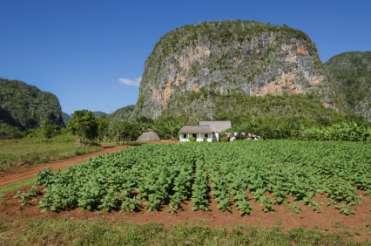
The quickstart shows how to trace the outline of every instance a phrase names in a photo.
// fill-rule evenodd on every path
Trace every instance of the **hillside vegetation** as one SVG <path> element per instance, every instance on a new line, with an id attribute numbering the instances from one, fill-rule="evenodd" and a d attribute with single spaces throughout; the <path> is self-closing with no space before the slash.
<path id="1" fill-rule="evenodd" d="M 346 52 L 333 57 L 326 63 L 326 67 L 331 76 L 331 80 L 333 81 L 332 88 L 345 111 L 359 115 L 371 122 L 371 52 Z"/>
<path id="2" fill-rule="evenodd" d="M 36 128 L 41 126 L 45 123 L 51 123 L 60 126 L 64 125 L 61 108 L 58 100 L 56 96 L 48 92 L 44 92 L 38 89 L 37 87 L 28 85 L 21 81 L 9 80 L 0 78 L 0 138 L 9 135 L 17 135 L 21 131 Z"/>
<path id="3" fill-rule="evenodd" d="M 110 115 L 110 118 L 113 120 L 128 120 L 130 118 L 135 106 L 133 105 L 129 105 L 118 109 Z"/>

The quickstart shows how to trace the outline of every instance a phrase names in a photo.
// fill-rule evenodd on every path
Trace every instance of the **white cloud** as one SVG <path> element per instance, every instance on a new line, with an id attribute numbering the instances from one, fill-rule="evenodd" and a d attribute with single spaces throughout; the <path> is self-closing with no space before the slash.
<path id="1" fill-rule="evenodd" d="M 119 77 L 118 82 L 121 84 L 129 86 L 134 86 L 136 87 L 140 85 L 141 77 L 137 77 L 139 78 L 120 78 Z"/>

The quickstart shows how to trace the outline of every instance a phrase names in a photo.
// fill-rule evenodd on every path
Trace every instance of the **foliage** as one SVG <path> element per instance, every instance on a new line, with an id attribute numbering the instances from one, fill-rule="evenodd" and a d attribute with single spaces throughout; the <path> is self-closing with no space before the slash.
<path id="1" fill-rule="evenodd" d="M 179 131 L 184 125 L 184 119 L 179 117 L 180 118 L 173 117 L 167 116 L 169 117 L 164 116 L 157 119 L 153 122 L 152 126 L 151 126 L 156 133 L 162 138 L 166 139 L 177 138 L 179 133 Z"/>
<path id="2" fill-rule="evenodd" d="M 87 110 L 80 110 L 74 112 L 69 122 L 68 123 L 68 127 L 71 131 L 75 135 L 79 136 L 81 144 L 82 143 L 89 143 L 96 139 L 98 136 L 98 124 L 96 119 L 93 113 Z"/>
<path id="3" fill-rule="evenodd" d="M 71 119 L 71 116 L 68 114 L 64 112 L 62 112 L 62 116 L 64 124 L 65 125 L 67 125 L 69 120 Z"/>
<path id="4" fill-rule="evenodd" d="M 46 168 L 39 172 L 37 176 L 37 181 L 35 182 L 39 185 L 47 185 L 52 183 L 53 178 L 54 174 L 51 170 L 52 169 Z"/>
<path id="5" fill-rule="evenodd" d="M 236 21 L 221 21 L 205 22 L 194 25 L 187 25 L 176 29 L 168 33 L 160 39 L 160 40 L 156 45 L 151 55 L 147 60 L 147 64 L 151 64 L 153 68 L 158 68 L 156 63 L 160 64 L 162 59 L 166 57 L 167 55 L 177 53 L 185 47 L 188 47 L 194 44 L 198 39 L 207 37 L 214 42 L 219 42 L 224 44 L 228 44 L 236 41 L 241 43 L 245 40 L 251 39 L 263 33 L 274 33 L 279 35 L 281 39 L 287 40 L 291 38 L 294 38 L 302 40 L 308 45 L 310 54 L 313 54 L 317 52 L 316 48 L 308 36 L 301 31 L 290 28 L 287 26 L 279 26 L 251 21 L 234 20 Z"/>
<path id="6" fill-rule="evenodd" d="M 104 118 L 109 116 L 110 115 L 102 111 L 94 111 L 92 112 L 96 118 Z"/>
<path id="7" fill-rule="evenodd" d="M 133 111 L 135 106 L 133 105 L 129 105 L 124 107 L 123 107 L 117 110 L 110 115 L 110 118 L 113 120 L 117 120 L 128 121 Z"/>
<path id="8" fill-rule="evenodd" d="M 348 120 L 348 116 L 333 109 L 324 107 L 321 102 L 318 96 L 312 95 L 280 95 L 273 96 L 269 95 L 261 97 L 255 96 L 247 96 L 239 92 L 232 93 L 225 95 L 200 90 L 200 92 L 187 93 L 183 95 L 177 95 L 177 100 L 171 105 L 166 113 L 175 117 L 184 117 L 184 121 L 188 123 L 194 123 L 200 120 L 231 120 L 234 126 L 238 127 L 247 123 L 257 125 L 249 127 L 255 127 L 265 123 L 267 128 L 272 128 L 281 122 L 292 125 L 284 125 L 281 127 L 299 129 L 300 127 L 321 126 L 326 126 L 338 122 Z M 191 114 L 188 110 L 187 105 L 191 105 L 193 100 L 201 104 L 211 101 L 216 106 L 211 110 L 216 113 L 208 118 L 207 112 L 201 107 L 194 109 Z"/>
<path id="9" fill-rule="evenodd" d="M 4 139 L 19 138 L 23 137 L 25 134 L 26 133 L 22 131 L 18 128 L 5 123 L 1 123 L 0 121 L 0 139 Z"/>
<path id="10" fill-rule="evenodd" d="M 251 96 L 247 96 L 237 92 L 226 95 L 222 95 L 216 92 L 212 93 L 209 91 L 201 90 L 198 92 L 187 93 L 178 97 L 165 114 L 177 119 L 184 124 L 193 124 L 201 120 L 231 120 L 233 128 L 230 130 L 237 132 L 251 132 L 268 139 L 300 138 L 303 131 L 313 128 L 323 128 L 335 125 L 344 124 L 353 125 L 351 124 L 363 125 L 367 124 L 365 121 L 356 117 L 339 112 L 333 109 L 324 107 L 318 96 L 314 95 L 295 95 L 267 96 L 261 97 Z M 190 105 L 194 101 L 198 101 L 200 105 L 211 100 L 216 107 L 212 110 L 216 112 L 213 117 L 207 119 L 208 113 L 201 107 L 189 112 L 186 105 Z"/>
<path id="11" fill-rule="evenodd" d="M 58 211 L 78 207 L 91 210 L 132 210 L 143 207 L 149 210 L 157 210 L 167 204 L 174 211 L 180 208 L 183 201 L 191 199 L 194 210 L 207 210 L 209 202 L 209 190 L 217 203 L 219 208 L 225 212 L 233 203 L 244 214 L 251 214 L 250 200 L 254 199 L 261 204 L 266 212 L 274 210 L 274 205 L 283 203 L 290 197 L 312 207 L 317 206 L 313 198 L 317 193 L 325 193 L 340 210 L 347 213 L 358 201 L 357 190 L 371 191 L 371 159 L 370 144 L 349 142 L 335 142 L 285 141 L 239 141 L 232 143 L 218 143 L 163 145 L 146 145 L 128 149 L 122 152 L 93 159 L 84 165 L 77 166 L 54 174 L 43 173 L 45 188 L 45 194 L 40 203 L 41 207 L 54 211 Z M 248 191 L 252 196 L 248 197 Z"/>
<path id="12" fill-rule="evenodd" d="M 136 140 L 140 135 L 141 134 L 143 129 L 141 124 L 137 122 L 124 121 L 116 120 L 111 120 L 110 124 L 109 124 L 107 132 L 110 139 L 117 142 L 132 141 Z"/>
<path id="13" fill-rule="evenodd" d="M 28 204 L 29 204 L 30 200 L 33 198 L 37 197 L 37 195 L 40 195 L 40 192 L 38 191 L 36 186 L 32 186 L 29 190 L 25 192 L 17 191 L 16 196 L 16 197 L 20 199 L 22 207 Z"/>
<path id="14" fill-rule="evenodd" d="M 28 85 L 25 83 L 20 81 L 10 80 L 0 78 L 0 124 L 6 124 L 10 126 L 15 127 L 20 130 L 26 130 L 40 127 L 43 122 L 48 122 L 60 126 L 64 126 L 60 104 L 56 96 L 50 93 L 41 91 L 37 87 Z"/>
<path id="15" fill-rule="evenodd" d="M 334 91 L 337 98 L 346 110 L 364 117 L 371 121 L 371 68 L 371 52 L 346 52 L 332 57 L 325 65 L 332 80 L 331 89 Z"/>
<path id="16" fill-rule="evenodd" d="M 98 133 L 97 135 L 97 139 L 101 142 L 108 136 L 108 132 L 109 128 L 110 120 L 108 117 L 103 116 L 101 117 L 96 118 L 97 124 L 97 129 Z"/>
<path id="17" fill-rule="evenodd" d="M 184 121 L 181 117 L 177 118 L 175 117 L 165 116 L 159 118 L 155 120 L 148 119 L 143 117 L 135 119 L 127 120 L 119 120 L 112 118 L 109 124 L 108 128 L 107 137 L 112 140 L 120 142 L 129 141 L 133 141 L 137 139 L 140 135 L 142 133 L 150 129 L 156 132 L 162 139 L 166 139 L 177 138 L 180 128 L 184 125 Z"/>
<path id="18" fill-rule="evenodd" d="M 354 122 L 346 123 L 348 122 L 342 122 L 328 127 L 318 128 L 314 128 L 304 129 L 300 134 L 299 138 L 310 140 L 325 140 L 340 141 L 338 140 L 347 141 L 366 141 L 369 136 L 368 128 L 364 125 L 360 125 Z"/>
<path id="19" fill-rule="evenodd" d="M 42 124 L 41 129 L 42 135 L 44 138 L 49 139 L 59 134 L 60 132 L 60 127 L 57 125 L 48 121 L 47 121 L 43 123 Z"/>

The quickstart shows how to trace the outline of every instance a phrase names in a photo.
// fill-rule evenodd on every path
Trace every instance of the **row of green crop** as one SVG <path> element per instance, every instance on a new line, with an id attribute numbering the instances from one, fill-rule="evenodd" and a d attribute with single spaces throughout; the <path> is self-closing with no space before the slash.
<path id="1" fill-rule="evenodd" d="M 272 211 L 275 205 L 281 204 L 291 197 L 313 207 L 318 208 L 313 198 L 317 193 L 324 193 L 343 213 L 349 213 L 351 207 L 359 201 L 357 190 L 371 191 L 371 157 L 370 144 L 343 142 L 284 141 L 268 141 L 202 144 L 148 145 L 129 149 L 121 153 L 108 155 L 91 160 L 84 165 L 71 168 L 69 170 L 56 173 L 45 171 L 39 174 L 38 183 L 45 186 L 45 193 L 40 202 L 40 206 L 49 210 L 56 211 L 79 207 L 90 210 L 113 210 L 134 211 L 144 209 L 152 211 L 161 209 L 168 205 L 172 211 L 177 211 L 185 200 L 190 200 L 194 210 L 207 210 L 211 199 L 215 199 L 220 210 L 224 211 L 236 206 L 244 215 L 251 212 L 250 201 L 254 200 L 263 205 L 264 211 Z"/>

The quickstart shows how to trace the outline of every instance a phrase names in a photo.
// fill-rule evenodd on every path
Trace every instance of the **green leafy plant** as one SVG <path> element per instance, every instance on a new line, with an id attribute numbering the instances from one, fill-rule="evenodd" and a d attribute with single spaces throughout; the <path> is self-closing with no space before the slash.
<path id="1" fill-rule="evenodd" d="M 75 111 L 68 123 L 68 127 L 71 131 L 75 135 L 79 136 L 80 140 L 81 143 L 85 144 L 90 143 L 95 140 L 98 136 L 98 125 L 97 120 L 92 112 L 91 112 L 87 110 L 82 110 L 78 111 Z"/>
<path id="2" fill-rule="evenodd" d="M 341 213 L 350 214 L 353 208 L 359 201 L 358 191 L 363 190 L 366 194 L 370 194 L 371 188 L 370 143 L 356 142 L 332 142 L 281 140 L 266 140 L 264 141 L 238 141 L 231 143 L 205 144 L 144 145 L 133 148 L 129 148 L 122 152 L 95 158 L 82 165 L 72 167 L 67 170 L 53 173 L 49 170 L 42 171 L 38 176 L 38 184 L 44 186 L 45 192 L 40 202 L 41 207 L 49 210 L 56 211 L 78 207 L 89 210 L 118 210 L 129 212 L 145 209 L 152 211 L 162 210 L 167 205 L 173 213 L 181 209 L 183 202 L 190 201 L 194 210 L 209 210 L 210 198 L 215 200 L 220 211 L 227 211 L 233 206 L 237 208 L 243 216 L 253 212 L 250 203 L 252 199 L 256 200 L 266 212 L 274 211 L 274 206 L 287 203 L 290 197 L 318 211 L 320 208 L 315 199 L 316 194 L 325 194 L 332 205 L 338 208 Z"/>

